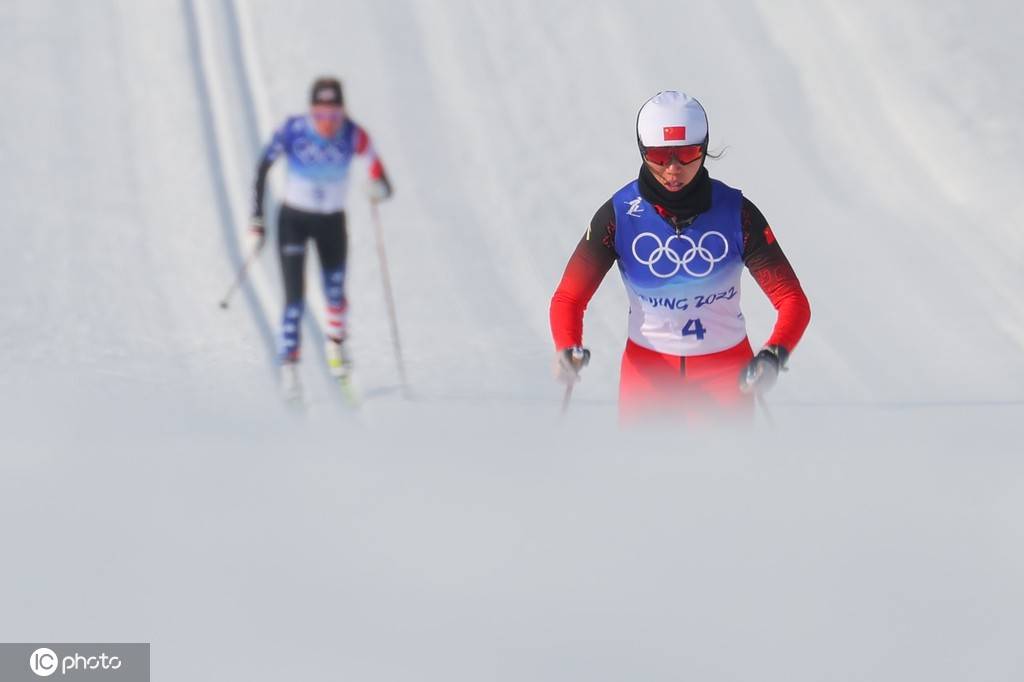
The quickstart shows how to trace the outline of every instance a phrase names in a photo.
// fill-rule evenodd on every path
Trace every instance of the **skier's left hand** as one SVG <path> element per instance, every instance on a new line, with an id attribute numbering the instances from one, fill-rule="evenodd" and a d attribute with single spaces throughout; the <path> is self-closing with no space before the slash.
<path id="1" fill-rule="evenodd" d="M 741 391 L 745 393 L 757 392 L 761 393 L 766 392 L 775 385 L 780 371 L 784 371 L 789 353 L 783 346 L 771 345 L 764 348 L 751 360 L 741 373 L 739 381 Z"/>
<path id="2" fill-rule="evenodd" d="M 369 198 L 372 203 L 378 203 L 388 199 L 393 195 L 393 190 L 389 181 L 386 176 L 382 175 L 381 177 L 372 180 L 368 188 L 368 194 Z"/>

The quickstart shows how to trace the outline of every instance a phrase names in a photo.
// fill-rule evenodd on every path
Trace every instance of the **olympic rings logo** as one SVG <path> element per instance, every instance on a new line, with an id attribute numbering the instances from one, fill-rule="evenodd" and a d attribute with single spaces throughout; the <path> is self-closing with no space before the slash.
<path id="1" fill-rule="evenodd" d="M 336 145 L 332 144 L 322 147 L 303 137 L 298 137 L 293 144 L 292 151 L 298 160 L 307 165 L 323 164 L 328 165 L 336 165 L 342 163 L 345 159 L 345 152 Z"/>
<path id="2" fill-rule="evenodd" d="M 657 235 L 651 232 L 645 232 L 638 235 L 632 243 L 632 252 L 638 262 L 649 267 L 652 274 L 660 278 L 669 278 L 675 276 L 681 268 L 692 277 L 705 277 L 711 273 L 715 264 L 723 260 L 728 254 L 729 244 L 724 235 L 716 231 L 708 231 L 696 242 L 687 235 L 672 235 L 663 243 Z M 653 240 L 656 245 L 645 260 L 638 254 L 638 244 L 646 238 Z M 659 272 L 654 266 L 664 258 L 672 265 L 671 272 Z M 682 253 L 672 247 L 673 239 L 688 243 L 688 248 Z M 697 258 L 705 265 L 691 269 L 691 264 Z M 721 248 L 712 250 L 716 245 L 716 237 L 721 243 Z M 711 237 L 709 245 L 704 243 Z M 715 251 L 721 251 L 717 256 Z"/>

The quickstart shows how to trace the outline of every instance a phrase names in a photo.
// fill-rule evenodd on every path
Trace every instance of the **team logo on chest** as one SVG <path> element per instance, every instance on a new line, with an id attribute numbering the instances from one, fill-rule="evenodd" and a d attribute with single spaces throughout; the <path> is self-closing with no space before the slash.
<path id="1" fill-rule="evenodd" d="M 652 232 L 644 232 L 637 235 L 632 243 L 632 253 L 639 263 L 647 266 L 654 276 L 665 279 L 675 276 L 681 269 L 691 276 L 698 278 L 706 277 L 713 271 L 715 264 L 722 261 L 728 255 L 729 245 L 725 236 L 716 230 L 706 231 L 696 242 L 691 237 L 681 234 L 671 235 L 663 242 L 659 236 Z"/>

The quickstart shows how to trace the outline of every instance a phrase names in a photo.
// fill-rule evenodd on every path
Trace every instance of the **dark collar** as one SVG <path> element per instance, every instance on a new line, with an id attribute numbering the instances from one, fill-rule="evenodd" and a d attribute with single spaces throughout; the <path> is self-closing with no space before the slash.
<path id="1" fill-rule="evenodd" d="M 673 192 L 665 189 L 644 164 L 639 171 L 638 183 L 641 196 L 655 207 L 658 212 L 675 226 L 689 224 L 697 215 L 711 209 L 711 182 L 706 168 L 702 167 L 693 181 L 680 190 Z"/>

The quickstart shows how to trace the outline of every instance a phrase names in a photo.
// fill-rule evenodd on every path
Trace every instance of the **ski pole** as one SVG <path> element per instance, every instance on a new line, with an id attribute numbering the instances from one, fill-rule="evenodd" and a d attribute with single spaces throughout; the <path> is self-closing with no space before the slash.
<path id="1" fill-rule="evenodd" d="M 587 349 L 577 347 L 572 349 L 571 359 L 577 373 L 583 367 L 589 363 L 590 353 Z M 561 415 L 563 416 L 567 413 L 575 385 L 579 379 L 577 374 L 575 374 L 567 381 L 561 408 Z"/>
<path id="2" fill-rule="evenodd" d="M 757 402 L 769 426 L 774 429 L 776 425 L 775 421 L 764 397 L 762 392 L 756 390 L 755 394 Z"/>
<path id="3" fill-rule="evenodd" d="M 378 257 L 388 313 L 394 352 L 403 394 L 406 399 L 410 398 L 409 388 L 405 370 L 399 335 L 399 331 L 393 295 L 390 280 L 385 247 L 383 239 L 383 231 L 376 201 L 371 201 L 371 213 L 374 226 Z"/>
<path id="4" fill-rule="evenodd" d="M 239 268 L 237 272 L 234 280 L 221 300 L 219 304 L 222 309 L 227 309 L 229 304 L 229 300 L 237 288 L 241 285 L 245 278 L 251 264 L 256 258 L 260 250 L 261 245 L 256 245 Z"/>
<path id="5" fill-rule="evenodd" d="M 575 384 L 575 382 L 566 383 L 560 414 L 564 417 L 566 415 L 570 404 L 571 398 Z"/>

